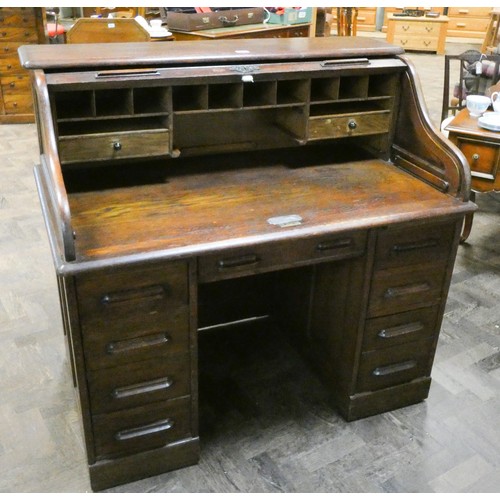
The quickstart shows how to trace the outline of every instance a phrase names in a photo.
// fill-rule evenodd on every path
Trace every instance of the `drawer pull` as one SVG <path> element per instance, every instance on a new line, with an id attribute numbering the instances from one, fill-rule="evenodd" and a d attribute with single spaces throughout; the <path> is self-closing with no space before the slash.
<path id="1" fill-rule="evenodd" d="M 147 299 L 160 299 L 165 297 L 166 291 L 164 287 L 160 285 L 151 286 L 130 290 L 121 291 L 105 294 L 101 299 L 101 304 L 108 305 L 123 302 Z"/>
<path id="2" fill-rule="evenodd" d="M 438 246 L 438 241 L 435 239 L 431 239 L 418 242 L 413 242 L 405 244 L 397 244 L 392 247 L 392 252 L 399 253 L 430 248 Z"/>
<path id="3" fill-rule="evenodd" d="M 351 130 L 355 130 L 357 127 L 358 126 L 356 121 L 354 120 L 350 120 L 348 123 L 348 128 Z"/>
<path id="4" fill-rule="evenodd" d="M 12 89 L 13 88 L 15 87 L 15 82 L 10 82 L 9 85 Z"/>
<path id="5" fill-rule="evenodd" d="M 478 153 L 474 153 L 472 156 L 472 160 L 475 162 L 479 160 L 480 156 Z"/>
<path id="6" fill-rule="evenodd" d="M 122 146 L 120 142 L 118 141 L 113 143 L 113 149 L 116 151 L 120 151 L 122 148 Z"/>
<path id="7" fill-rule="evenodd" d="M 322 242 L 317 245 L 317 251 L 326 251 L 344 248 L 352 246 L 353 242 L 352 238 L 347 238 L 345 239 L 335 240 Z"/>
<path id="8" fill-rule="evenodd" d="M 423 330 L 424 326 L 421 322 L 415 322 L 383 329 L 378 332 L 377 336 L 384 339 L 388 339 L 397 337 L 417 332 Z"/>
<path id="9" fill-rule="evenodd" d="M 226 259 L 222 259 L 218 261 L 217 265 L 220 270 L 237 267 L 256 264 L 261 260 L 257 255 L 251 254 L 253 255 L 245 255 Z"/>
<path id="10" fill-rule="evenodd" d="M 120 431 L 115 434 L 115 440 L 119 441 L 123 441 L 139 437 L 141 437 L 161 432 L 171 429 L 175 425 L 172 419 L 166 418 L 168 419 L 163 420 L 147 425 L 126 430 Z"/>
<path id="11" fill-rule="evenodd" d="M 168 377 L 158 379 L 146 382 L 123 387 L 117 388 L 114 389 L 111 394 L 114 399 L 120 399 L 134 396 L 156 391 L 167 389 L 172 386 L 173 380 Z"/>
<path id="12" fill-rule="evenodd" d="M 420 293 L 430 290 L 430 287 L 428 283 L 417 283 L 419 284 L 414 284 L 397 287 L 388 288 L 384 294 L 384 297 L 390 299 L 399 297 L 409 295 Z"/>
<path id="13" fill-rule="evenodd" d="M 401 26 L 403 30 L 403 31 L 407 31 L 411 28 L 410 27 L 409 25 L 403 26 L 405 25 Z"/>
<path id="14" fill-rule="evenodd" d="M 433 31 L 433 27 L 431 26 L 426 26 L 425 28 L 428 33 L 429 31 L 429 33 Z"/>
<path id="15" fill-rule="evenodd" d="M 403 362 L 394 364 L 375 368 L 372 373 L 375 377 L 387 376 L 414 368 L 417 364 L 415 360 L 410 360 Z"/>
<path id="16" fill-rule="evenodd" d="M 459 28 L 466 27 L 466 23 L 458 23 L 457 22 L 456 27 L 461 27 Z"/>
<path id="17" fill-rule="evenodd" d="M 159 346 L 167 343 L 170 341 L 170 337 L 165 333 L 158 334 L 127 340 L 111 342 L 106 346 L 106 350 L 107 354 L 112 355 L 119 354 L 130 351 L 150 347 Z"/>

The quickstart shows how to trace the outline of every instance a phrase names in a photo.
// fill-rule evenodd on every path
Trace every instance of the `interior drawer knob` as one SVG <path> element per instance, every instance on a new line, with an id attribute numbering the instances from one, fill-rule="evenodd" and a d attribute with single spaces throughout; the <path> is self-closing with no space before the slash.
<path id="1" fill-rule="evenodd" d="M 356 121 L 354 120 L 350 120 L 348 123 L 348 128 L 351 130 L 355 130 L 357 127 L 358 126 Z"/>
<path id="2" fill-rule="evenodd" d="M 120 151 L 122 148 L 122 144 L 118 141 L 113 143 L 113 149 L 116 151 Z"/>
<path id="3" fill-rule="evenodd" d="M 481 156 L 477 153 L 474 153 L 472 156 L 472 160 L 474 161 L 478 161 L 480 157 Z"/>

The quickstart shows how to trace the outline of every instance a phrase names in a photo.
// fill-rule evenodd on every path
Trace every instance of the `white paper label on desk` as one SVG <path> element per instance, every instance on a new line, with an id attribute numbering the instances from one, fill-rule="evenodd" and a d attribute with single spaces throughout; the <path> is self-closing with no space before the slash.
<path id="1" fill-rule="evenodd" d="M 300 225 L 303 220 L 301 216 L 294 214 L 290 214 L 292 215 L 288 215 L 273 217 L 268 219 L 267 222 L 272 225 L 276 225 L 282 227 L 287 227 L 291 226 Z"/>
<path id="2" fill-rule="evenodd" d="M 109 28 L 115 28 L 116 26 L 116 24 L 114 23 L 108 23 L 107 26 Z"/>

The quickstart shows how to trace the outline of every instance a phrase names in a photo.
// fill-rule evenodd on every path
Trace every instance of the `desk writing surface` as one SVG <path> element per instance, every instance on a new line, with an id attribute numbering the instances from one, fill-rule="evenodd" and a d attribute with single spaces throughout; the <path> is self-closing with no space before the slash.
<path id="1" fill-rule="evenodd" d="M 464 208 L 462 203 L 435 190 L 382 160 L 356 161 L 337 164 L 310 165 L 294 168 L 279 162 L 256 166 L 250 163 L 244 168 L 232 170 L 224 163 L 202 171 L 186 168 L 166 172 L 165 182 L 70 194 L 70 202 L 76 236 L 77 255 L 83 260 L 89 260 L 129 255 L 135 252 L 165 251 L 193 253 L 216 249 L 218 242 L 232 241 L 235 246 L 279 239 L 290 235 L 301 236 L 359 228 L 372 224 L 401 221 L 434 215 L 445 215 Z M 290 228 L 279 228 L 268 223 L 267 218 L 298 213 L 304 221 L 301 225 Z"/>

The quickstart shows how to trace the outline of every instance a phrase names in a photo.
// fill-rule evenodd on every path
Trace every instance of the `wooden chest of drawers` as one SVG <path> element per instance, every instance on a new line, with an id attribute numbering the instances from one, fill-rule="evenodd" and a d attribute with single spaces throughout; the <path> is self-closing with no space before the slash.
<path id="1" fill-rule="evenodd" d="M 391 43 L 402 46 L 405 50 L 428 51 L 440 54 L 444 54 L 448 22 L 447 16 L 441 16 L 437 18 L 419 17 L 398 17 L 391 14 L 388 18 L 387 40 Z"/>
<path id="2" fill-rule="evenodd" d="M 28 72 L 21 67 L 17 51 L 19 45 L 45 43 L 46 37 L 43 9 L 30 7 L 0 7 L 0 83 L 1 87 L 0 98 L 0 123 L 16 123 L 33 122 L 34 118 L 31 87 Z"/>
<path id="3" fill-rule="evenodd" d="M 491 11 L 491 7 L 449 7 L 448 10 L 449 23 L 448 30 L 448 36 L 451 37 L 484 38 L 489 25 L 489 15 Z"/>

